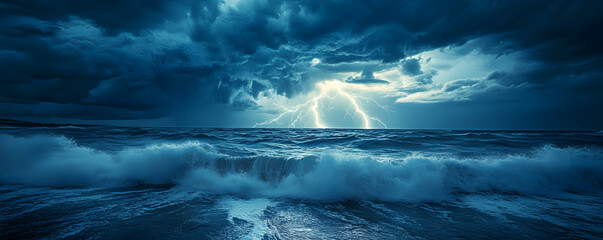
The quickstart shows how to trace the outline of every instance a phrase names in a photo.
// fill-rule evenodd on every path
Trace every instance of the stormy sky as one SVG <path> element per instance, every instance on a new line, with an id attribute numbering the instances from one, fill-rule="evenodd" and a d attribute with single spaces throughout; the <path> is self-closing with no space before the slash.
<path id="1" fill-rule="evenodd" d="M 97 123 L 150 126 L 279 127 L 330 127 L 496 129 L 558 129 L 599 130 L 603 127 L 603 1 L 482 1 L 478 0 L 396 1 L 339 1 L 218 0 L 204 1 L 182 0 L 82 0 L 46 1 L 1 0 L 0 8 L 0 118 L 56 122 Z"/>

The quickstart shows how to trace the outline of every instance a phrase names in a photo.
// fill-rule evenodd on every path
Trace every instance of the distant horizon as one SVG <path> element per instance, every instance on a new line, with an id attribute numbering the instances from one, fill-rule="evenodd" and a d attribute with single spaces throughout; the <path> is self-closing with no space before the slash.
<path id="1" fill-rule="evenodd" d="M 65 122 L 55 121 L 46 122 L 14 119 L 0 118 L 0 125 L 10 125 L 10 123 L 5 123 L 2 121 L 15 121 L 19 123 L 51 125 L 72 126 L 100 126 L 123 127 L 157 128 L 204 128 L 227 129 L 302 129 L 321 130 L 319 129 L 328 130 L 402 130 L 433 130 L 437 131 L 441 130 L 446 131 L 448 130 L 453 131 L 522 131 L 527 132 L 531 131 L 538 132 L 544 132 L 548 131 L 555 132 L 599 132 L 603 130 L 591 129 L 478 129 L 456 128 L 369 128 L 371 129 L 359 128 L 331 127 L 325 128 L 301 127 L 251 127 L 205 126 L 195 126 L 175 125 L 171 126 L 163 125 L 147 125 L 143 126 L 139 125 L 129 125 L 109 124 L 88 122 L 90 123 L 80 122 L 80 123 L 64 121 Z"/>

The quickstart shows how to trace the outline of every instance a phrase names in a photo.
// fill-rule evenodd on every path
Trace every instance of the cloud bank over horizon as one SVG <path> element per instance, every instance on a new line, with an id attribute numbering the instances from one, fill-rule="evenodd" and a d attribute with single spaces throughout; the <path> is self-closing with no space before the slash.
<path id="1" fill-rule="evenodd" d="M 309 1 L 223 0 L 197 1 L 185 0 L 73 1 L 8 1 L 0 3 L 0 112 L 0 118 L 102 122 L 147 125 L 167 125 L 249 127 L 262 123 L 267 127 L 315 127 L 313 118 L 319 115 L 332 126 L 351 127 L 362 125 L 363 113 L 372 127 L 418 128 L 578 129 L 603 129 L 603 34 L 599 29 L 603 24 L 603 3 L 596 1 L 484 1 L 478 0 L 444 1 Z M 341 92 L 354 98 L 355 104 Z M 321 110 L 312 112 L 314 106 Z"/>

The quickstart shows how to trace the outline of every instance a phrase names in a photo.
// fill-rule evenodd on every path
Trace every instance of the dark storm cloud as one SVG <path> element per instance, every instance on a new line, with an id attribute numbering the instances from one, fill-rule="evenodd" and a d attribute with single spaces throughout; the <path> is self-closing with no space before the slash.
<path id="1" fill-rule="evenodd" d="M 361 76 L 355 77 L 348 77 L 347 81 L 348 83 L 363 84 L 388 84 L 389 82 L 384 80 L 375 78 L 374 73 L 369 70 L 364 70 L 361 74 Z"/>
<path id="2" fill-rule="evenodd" d="M 35 0 L 31 1 L 9 0 L 5 0 L 1 6 L 5 14 L 15 16 L 31 16 L 44 21 L 67 21 L 72 17 L 77 17 L 93 21 L 95 24 L 112 33 L 116 33 L 124 31 L 133 32 L 137 32 L 144 31 L 162 24 L 168 21 L 176 21 L 186 17 L 186 9 L 192 6 L 193 0 L 166 1 L 164 0 L 132 0 L 122 1 L 116 0 L 102 1 L 98 0 L 94 1 L 62 0 L 57 1 Z"/>
<path id="3" fill-rule="evenodd" d="M 415 76 L 423 73 L 421 70 L 421 66 L 419 62 L 419 59 L 413 58 L 411 59 L 405 60 L 401 62 L 402 68 L 402 73 L 409 76 Z"/>
<path id="4" fill-rule="evenodd" d="M 339 69 L 357 72 L 362 71 L 362 76 L 350 81 L 360 83 L 388 82 L 374 77 L 369 66 L 399 64 L 403 73 L 423 85 L 432 84 L 437 71 L 421 69 L 421 62 L 414 58 L 404 59 L 424 51 L 447 47 L 456 47 L 455 54 L 462 55 L 475 51 L 485 54 L 502 55 L 520 53 L 524 61 L 532 63 L 529 69 L 493 73 L 486 79 L 505 86 L 529 85 L 535 88 L 556 89 L 570 100 L 580 94 L 595 94 L 603 90 L 600 82 L 603 66 L 603 34 L 599 29 L 603 24 L 602 1 L 493 1 L 481 0 L 439 1 L 245 1 L 137 0 L 115 1 L 10 1 L 0 2 L 0 83 L 0 102 L 7 106 L 2 116 L 14 115 L 9 109 L 26 108 L 18 114 L 38 115 L 40 105 L 53 105 L 47 112 L 55 112 L 57 117 L 90 118 L 152 118 L 217 104 L 236 109 L 258 108 L 253 100 L 264 91 L 274 90 L 279 95 L 292 97 L 310 90 L 315 83 Z M 447 89 L 465 86 L 456 81 L 447 85 Z M 86 115 L 82 108 L 97 108 L 94 114 Z M 322 64 L 314 66 L 310 63 L 314 57 L 320 59 Z M 593 97 L 592 103 L 597 106 L 602 100 Z"/>
<path id="5" fill-rule="evenodd" d="M 429 84 L 433 83 L 433 78 L 436 74 L 437 76 L 437 71 L 433 70 L 431 70 L 429 71 L 424 73 L 416 77 L 415 76 L 415 81 L 420 84 Z"/>

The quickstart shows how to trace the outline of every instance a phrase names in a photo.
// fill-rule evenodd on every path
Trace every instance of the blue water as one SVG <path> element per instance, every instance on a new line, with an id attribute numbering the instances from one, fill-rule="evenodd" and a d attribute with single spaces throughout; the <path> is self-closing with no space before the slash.
<path id="1" fill-rule="evenodd" d="M 42 238 L 93 239 L 383 239 L 517 238 L 524 239 L 581 238 L 595 239 L 603 236 L 603 132 L 394 130 L 146 128 L 94 126 L 0 127 L 0 239 L 38 239 Z"/>

